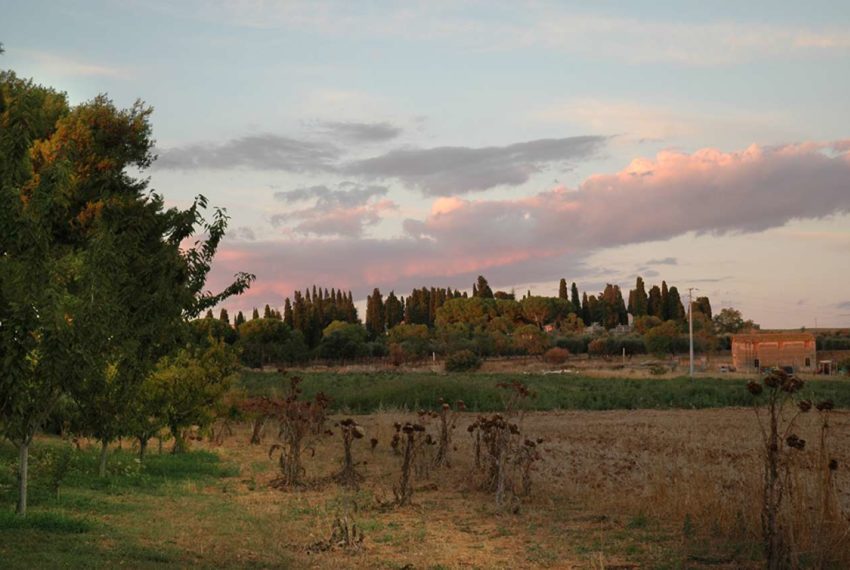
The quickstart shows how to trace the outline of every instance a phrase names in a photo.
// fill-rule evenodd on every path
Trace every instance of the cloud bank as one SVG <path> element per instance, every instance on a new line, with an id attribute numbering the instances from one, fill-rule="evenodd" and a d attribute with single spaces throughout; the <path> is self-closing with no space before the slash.
<path id="1" fill-rule="evenodd" d="M 661 152 L 653 159 L 636 159 L 620 172 L 591 176 L 575 189 L 559 187 L 531 196 L 512 200 L 439 199 L 426 219 L 406 219 L 403 235 L 393 239 L 295 239 L 247 244 L 227 244 L 223 261 L 217 262 L 216 271 L 227 274 L 243 269 L 257 273 L 260 285 L 248 296 L 287 295 L 294 288 L 318 282 L 353 288 L 360 295 L 375 286 L 400 289 L 412 284 L 449 283 L 457 287 L 482 271 L 499 283 L 523 283 L 552 279 L 581 264 L 584 257 L 603 248 L 666 239 L 687 233 L 755 232 L 781 226 L 793 219 L 818 218 L 850 211 L 850 157 L 842 143 L 806 143 L 776 147 L 752 146 L 738 153 L 706 149 L 691 153 Z M 303 190 L 303 196 L 333 196 L 332 190 Z"/>

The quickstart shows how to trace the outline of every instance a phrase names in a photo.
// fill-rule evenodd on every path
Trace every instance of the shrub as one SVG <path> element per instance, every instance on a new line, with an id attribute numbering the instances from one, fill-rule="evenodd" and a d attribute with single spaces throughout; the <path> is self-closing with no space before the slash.
<path id="1" fill-rule="evenodd" d="M 590 338 L 586 336 L 568 336 L 564 337 L 556 338 L 555 344 L 557 347 L 569 350 L 570 353 L 575 354 L 580 354 L 587 353 L 588 345 Z"/>
<path id="2" fill-rule="evenodd" d="M 481 366 L 481 360 L 476 354 L 469 350 L 461 350 L 448 356 L 445 362 L 445 370 L 448 372 L 460 372 L 476 370 Z"/>
<path id="3" fill-rule="evenodd" d="M 548 350 L 544 355 L 544 359 L 547 363 L 552 364 L 562 364 L 566 362 L 570 354 L 569 350 L 562 348 L 556 347 Z"/>
<path id="4" fill-rule="evenodd" d="M 609 353 L 608 348 L 608 344 L 607 339 L 602 338 L 598 338 L 593 340 L 588 344 L 588 348 L 587 350 L 588 354 L 597 356 L 604 355 Z"/>

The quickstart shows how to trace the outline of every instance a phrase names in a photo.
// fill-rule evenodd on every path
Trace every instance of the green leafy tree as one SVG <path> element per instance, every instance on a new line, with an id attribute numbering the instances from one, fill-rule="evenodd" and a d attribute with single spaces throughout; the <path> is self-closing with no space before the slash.
<path id="1" fill-rule="evenodd" d="M 520 302 L 523 317 L 528 321 L 535 324 L 540 330 L 545 325 L 552 321 L 554 314 L 554 306 L 553 301 L 550 297 L 534 296 L 527 296 Z"/>
<path id="2" fill-rule="evenodd" d="M 663 323 L 649 330 L 644 337 L 647 352 L 652 354 L 659 355 L 669 354 L 674 352 L 676 346 L 676 342 L 680 334 L 678 325 L 674 321 L 670 320 Z"/>
<path id="3" fill-rule="evenodd" d="M 367 351 L 367 334 L 363 325 L 336 320 L 332 322 L 324 329 L 322 339 L 319 345 L 319 353 L 323 358 L 341 360 L 349 359 L 365 355 Z"/>
<path id="4" fill-rule="evenodd" d="M 163 412 L 165 423 L 170 430 L 174 439 L 173 453 L 182 453 L 186 448 L 184 429 L 193 426 L 206 427 L 214 418 L 215 406 L 231 386 L 232 379 L 239 367 L 235 352 L 223 343 L 219 342 L 205 349 L 182 350 L 175 356 L 163 359 L 152 377 L 151 390 L 161 392 L 167 404 Z"/>
<path id="5" fill-rule="evenodd" d="M 714 316 L 713 320 L 717 333 L 722 334 L 735 334 L 747 330 L 760 328 L 759 325 L 755 324 L 752 320 L 744 320 L 742 314 L 739 310 L 730 307 L 721 309 L 720 313 Z"/>
<path id="6" fill-rule="evenodd" d="M 76 315 L 85 299 L 75 285 L 81 252 L 71 244 L 57 241 L 53 233 L 55 221 L 69 216 L 69 208 L 57 197 L 69 184 L 66 170 L 55 164 L 42 169 L 32 151 L 39 141 L 51 138 L 57 121 L 70 110 L 64 95 L 19 78 L 12 72 L 4 71 L 0 73 L 0 427 L 4 436 L 19 449 L 17 513 L 25 514 L 27 509 L 29 452 L 34 436 L 70 386 L 91 364 L 88 353 L 74 354 L 85 341 L 75 325 Z"/>
<path id="7" fill-rule="evenodd" d="M 549 340 L 547 336 L 539 327 L 530 324 L 521 326 L 514 331 L 513 337 L 515 346 L 521 351 L 533 355 L 543 354 L 549 347 Z"/>
<path id="8" fill-rule="evenodd" d="M 307 358 L 308 348 L 301 331 L 294 331 L 281 320 L 271 319 L 253 319 L 243 324 L 239 330 L 239 340 L 237 344 L 241 351 L 241 359 L 247 366 L 258 368 L 265 365 L 286 362 L 290 363 L 302 361 Z"/>

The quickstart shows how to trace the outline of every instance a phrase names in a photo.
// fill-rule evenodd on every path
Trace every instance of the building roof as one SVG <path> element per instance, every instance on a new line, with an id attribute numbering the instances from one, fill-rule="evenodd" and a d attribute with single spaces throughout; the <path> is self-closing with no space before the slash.
<path id="1" fill-rule="evenodd" d="M 814 342 L 816 337 L 811 333 L 805 332 L 779 332 L 777 333 L 750 333 L 736 334 L 732 335 L 732 342 L 765 342 L 792 341 Z"/>

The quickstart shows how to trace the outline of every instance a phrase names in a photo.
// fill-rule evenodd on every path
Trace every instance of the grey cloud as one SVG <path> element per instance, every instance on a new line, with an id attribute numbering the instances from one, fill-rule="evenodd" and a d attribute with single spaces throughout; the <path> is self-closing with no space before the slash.
<path id="1" fill-rule="evenodd" d="M 423 194 L 433 196 L 453 195 L 482 190 L 504 185 L 515 186 L 527 182 L 531 176 L 548 164 L 561 164 L 576 160 L 589 158 L 597 153 L 607 141 L 607 137 L 597 136 L 579 136 L 559 139 L 542 139 L 499 147 L 470 148 L 466 147 L 439 147 L 428 149 L 403 149 L 391 151 L 383 155 L 350 163 L 341 169 L 346 173 L 377 179 L 397 179 L 410 186 L 418 188 Z"/>
<path id="2" fill-rule="evenodd" d="M 246 226 L 242 226 L 235 229 L 233 233 L 237 239 L 248 241 L 252 241 L 256 240 L 256 235 L 252 228 Z"/>
<path id="3" fill-rule="evenodd" d="M 360 185 L 350 182 L 342 182 L 335 189 L 324 185 L 304 187 L 289 191 L 275 193 L 276 199 L 289 204 L 308 201 L 315 201 L 310 206 L 277 214 L 271 217 L 271 223 L 277 227 L 290 222 L 296 222 L 290 229 L 296 233 L 323 236 L 332 235 L 350 237 L 358 237 L 363 234 L 365 227 L 379 223 L 383 212 L 396 209 L 395 203 L 387 199 L 382 199 L 388 192 L 387 187 L 372 185 Z"/>
<path id="4" fill-rule="evenodd" d="M 673 266 L 678 265 L 677 259 L 672 257 L 667 257 L 662 259 L 652 259 L 645 262 L 645 265 L 668 265 Z"/>
<path id="5" fill-rule="evenodd" d="M 362 185 L 352 182 L 342 182 L 334 189 L 324 185 L 319 185 L 298 188 L 290 191 L 278 192 L 274 194 L 275 199 L 288 203 L 317 199 L 316 205 L 323 207 L 355 207 L 364 204 L 374 197 L 385 196 L 388 192 L 387 187 L 376 185 Z"/>
<path id="6" fill-rule="evenodd" d="M 158 149 L 158 158 L 154 165 L 157 169 L 172 170 L 225 169 L 240 168 L 297 172 L 331 171 L 340 158 L 341 152 L 337 147 L 329 143 L 302 140 L 270 134 L 260 134 L 247 136 L 230 140 L 222 144 L 199 143 L 166 149 Z"/>
<path id="7" fill-rule="evenodd" d="M 388 141 L 398 137 L 403 132 L 402 128 L 387 122 L 364 123 L 360 122 L 337 122 L 324 121 L 315 123 L 316 129 L 324 134 L 343 139 L 352 142 L 375 143 Z"/>
<path id="8" fill-rule="evenodd" d="M 842 310 L 850 310 L 850 301 L 845 301 L 847 302 L 838 303 L 836 306 L 837 309 Z"/>

